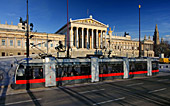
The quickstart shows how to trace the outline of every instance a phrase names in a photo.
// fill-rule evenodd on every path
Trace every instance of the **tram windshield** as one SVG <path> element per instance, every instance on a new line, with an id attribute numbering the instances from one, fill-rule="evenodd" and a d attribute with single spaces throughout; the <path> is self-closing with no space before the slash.
<path id="1" fill-rule="evenodd" d="M 25 80 L 25 70 L 23 65 L 20 65 L 17 71 L 16 76 L 17 80 Z"/>
<path id="2" fill-rule="evenodd" d="M 39 79 L 44 78 L 44 74 L 42 66 L 33 66 L 29 67 L 29 76 L 28 74 L 29 78 L 30 79 Z M 16 75 L 16 79 L 19 80 L 26 80 L 26 76 L 25 71 L 26 70 L 23 65 L 20 65 L 17 71 Z"/>

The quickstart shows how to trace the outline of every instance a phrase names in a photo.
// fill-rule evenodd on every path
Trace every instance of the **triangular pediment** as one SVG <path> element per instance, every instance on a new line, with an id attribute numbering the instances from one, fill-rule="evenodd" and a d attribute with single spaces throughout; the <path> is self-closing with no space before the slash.
<path id="1" fill-rule="evenodd" d="M 72 20 L 69 22 L 73 23 L 77 23 L 81 24 L 92 25 L 96 26 L 105 27 L 107 28 L 108 26 L 94 19 L 90 18 L 87 18 L 85 19 Z"/>

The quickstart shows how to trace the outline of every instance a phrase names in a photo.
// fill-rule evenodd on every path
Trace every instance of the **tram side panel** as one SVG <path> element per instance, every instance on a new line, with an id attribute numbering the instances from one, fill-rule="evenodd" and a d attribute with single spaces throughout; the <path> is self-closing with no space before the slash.
<path id="1" fill-rule="evenodd" d="M 73 84 L 84 83 L 89 83 L 91 80 L 91 74 L 90 65 L 76 65 L 72 66 L 68 65 L 69 66 L 64 66 L 58 65 L 56 69 L 56 78 L 57 86 L 69 85 Z"/>
<path id="2" fill-rule="evenodd" d="M 56 68 L 54 70 L 56 75 L 55 82 L 56 82 L 56 86 L 61 86 L 74 84 L 81 83 L 90 83 L 91 81 L 92 76 L 91 75 L 91 66 L 90 62 L 88 63 L 82 63 L 78 62 L 80 63 L 73 64 L 68 63 L 59 65 L 60 64 L 56 64 L 54 68 Z M 46 77 L 45 72 L 43 65 L 44 66 L 41 62 L 41 64 L 30 64 L 29 70 L 29 76 L 30 80 L 26 80 L 25 69 L 26 71 L 26 64 L 20 64 L 16 71 L 15 76 L 15 84 L 12 84 L 12 88 L 17 89 L 23 89 L 25 88 L 27 83 L 29 83 L 31 88 L 45 87 L 45 80 L 46 82 L 45 75 Z M 124 74 L 123 65 L 123 61 L 117 61 L 113 62 L 99 62 L 99 79 L 100 81 L 107 80 L 113 80 L 117 78 L 119 78 L 123 79 Z M 129 77 L 132 78 L 138 76 L 147 76 L 147 61 L 137 61 L 133 62 L 129 61 Z M 154 61 L 152 61 L 152 74 L 155 75 L 159 73 L 158 66 L 158 62 Z"/>
<path id="3" fill-rule="evenodd" d="M 100 74 L 99 75 L 100 81 L 108 80 L 119 79 L 123 79 L 124 74 L 123 69 L 123 62 L 121 61 L 119 62 L 105 62 L 99 63 L 99 70 Z"/>
<path id="4" fill-rule="evenodd" d="M 147 76 L 147 71 L 148 73 L 147 66 L 147 61 L 129 61 L 129 78 L 138 77 Z"/>

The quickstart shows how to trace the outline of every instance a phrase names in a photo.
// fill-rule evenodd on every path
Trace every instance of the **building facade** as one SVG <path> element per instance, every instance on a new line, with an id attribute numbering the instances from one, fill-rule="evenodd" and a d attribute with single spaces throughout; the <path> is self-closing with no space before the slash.
<path id="1" fill-rule="evenodd" d="M 60 53 L 60 55 L 56 55 L 59 56 L 65 57 L 67 52 L 66 51 L 67 49 L 65 45 L 69 45 L 70 47 L 69 51 L 69 56 L 73 58 L 80 57 L 86 57 L 87 55 L 91 55 L 98 54 L 114 56 L 129 57 L 138 57 L 139 55 L 139 42 L 137 41 L 132 40 L 130 35 L 126 33 L 125 34 L 124 36 L 114 36 L 111 29 L 107 30 L 109 26 L 103 23 L 96 20 L 91 16 L 89 18 L 81 19 L 74 20 L 70 19 L 69 26 L 69 36 L 67 36 L 67 24 L 65 25 L 61 28 L 54 34 L 43 33 L 37 32 L 30 32 L 29 31 L 30 35 L 34 35 L 34 37 L 30 39 L 30 54 L 49 53 L 54 53 L 58 52 L 59 53 L 54 47 L 58 46 L 59 41 L 62 41 L 64 46 L 65 46 L 65 52 Z M 6 21 L 6 24 L 0 24 L 0 56 L 26 55 L 26 41 L 25 30 L 22 29 L 22 22 L 17 25 L 8 25 Z M 141 43 L 142 56 L 147 56 L 152 57 L 154 56 L 153 47 L 153 43 L 154 43 L 150 38 L 150 36 L 147 40 L 145 36 L 145 38 Z M 48 40 L 52 40 L 52 42 L 47 43 Z M 31 45 L 36 45 L 35 47 Z"/>
<path id="2" fill-rule="evenodd" d="M 70 57 L 84 57 L 88 54 L 91 55 L 96 53 L 96 51 L 97 49 L 99 53 L 105 54 L 109 53 L 110 50 L 111 52 L 111 56 L 133 57 L 138 57 L 139 55 L 139 42 L 137 41 L 132 40 L 130 35 L 126 34 L 123 36 L 113 36 L 112 33 L 111 29 L 107 32 L 108 25 L 102 23 L 92 18 L 92 16 L 88 17 L 90 18 L 80 19 L 74 20 L 70 19 L 69 26 L 69 36 L 67 36 L 67 30 L 67 25 L 65 25 L 55 33 L 58 34 L 62 34 L 66 35 L 66 37 L 64 37 L 69 39 L 68 41 L 66 38 L 65 42 L 66 46 L 69 43 L 71 49 L 70 52 Z M 141 41 L 141 48 L 142 56 L 147 56 L 152 57 L 154 56 L 153 47 L 153 41 L 149 38 L 147 39 L 143 39 L 145 40 Z"/>
<path id="3" fill-rule="evenodd" d="M 90 18 L 74 20 L 70 19 L 69 26 L 69 31 L 70 33 L 69 38 L 69 42 L 68 42 L 71 48 L 76 48 L 78 49 L 83 48 L 90 49 L 101 48 L 105 45 L 102 44 L 104 43 L 103 40 L 104 39 L 103 37 L 107 32 L 108 25 L 106 25 L 92 18 L 92 16 L 90 16 Z M 57 34 L 65 34 L 67 39 L 67 25 L 64 26 L 55 33 Z M 65 43 L 67 43 L 66 41 Z"/>
<path id="4" fill-rule="evenodd" d="M 8 25 L 6 21 L 6 24 L 0 24 L 0 56 L 5 56 L 22 55 L 26 55 L 26 41 L 25 30 L 22 29 L 22 23 L 20 23 L 17 25 Z M 30 54 L 35 54 L 44 53 L 48 53 L 46 52 L 52 53 L 56 52 L 55 48 L 58 44 L 59 40 L 64 41 L 65 38 L 64 35 L 52 34 L 43 33 L 37 32 L 29 32 L 30 35 L 34 35 L 34 37 L 30 39 Z M 47 46 L 47 40 L 52 40 L 52 42 L 49 42 Z M 36 45 L 34 48 L 33 45 Z"/>

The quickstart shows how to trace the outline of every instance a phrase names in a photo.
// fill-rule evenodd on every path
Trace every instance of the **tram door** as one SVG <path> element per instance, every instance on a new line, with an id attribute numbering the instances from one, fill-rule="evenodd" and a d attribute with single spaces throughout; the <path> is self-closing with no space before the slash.
<path id="1" fill-rule="evenodd" d="M 45 72 L 45 87 L 56 86 L 56 73 L 55 62 L 54 62 L 49 58 L 45 58 L 45 62 L 44 66 Z"/>

